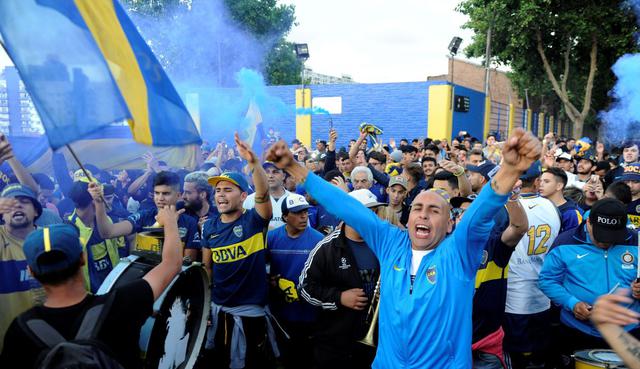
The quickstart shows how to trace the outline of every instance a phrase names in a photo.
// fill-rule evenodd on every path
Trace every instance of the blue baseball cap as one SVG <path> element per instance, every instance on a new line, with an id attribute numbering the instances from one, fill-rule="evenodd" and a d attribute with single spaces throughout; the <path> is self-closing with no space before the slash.
<path id="1" fill-rule="evenodd" d="M 68 224 L 55 224 L 48 227 L 39 228 L 29 234 L 25 240 L 23 246 L 23 250 L 28 264 L 34 274 L 39 275 L 46 274 L 63 270 L 69 267 L 78 261 L 83 251 L 79 238 L 79 234 L 76 228 Z"/>
<path id="2" fill-rule="evenodd" d="M 467 165 L 467 170 L 481 174 L 484 178 L 488 181 L 493 177 L 499 168 L 497 165 L 489 161 L 483 161 L 476 166 L 474 165 Z"/>
<path id="3" fill-rule="evenodd" d="M 631 164 L 627 164 L 624 168 L 624 170 L 622 176 L 618 178 L 618 181 L 640 181 L 640 163 L 633 163 Z"/>
<path id="4" fill-rule="evenodd" d="M 0 197 L 11 198 L 15 198 L 22 197 L 30 199 L 36 211 L 36 219 L 42 214 L 43 210 L 42 206 L 38 200 L 36 194 L 29 188 L 25 186 L 18 184 L 11 184 L 3 189 L 1 193 L 0 192 Z"/>
<path id="5" fill-rule="evenodd" d="M 533 163 L 519 178 L 522 180 L 527 180 L 539 177 L 541 175 L 542 171 L 542 167 L 540 161 L 538 160 Z"/>
<path id="6" fill-rule="evenodd" d="M 222 181 L 226 181 L 231 183 L 239 187 L 242 192 L 248 192 L 249 188 L 248 184 L 243 175 L 237 172 L 224 172 L 219 176 L 209 177 L 208 182 L 211 186 L 215 188 L 218 183 Z"/>

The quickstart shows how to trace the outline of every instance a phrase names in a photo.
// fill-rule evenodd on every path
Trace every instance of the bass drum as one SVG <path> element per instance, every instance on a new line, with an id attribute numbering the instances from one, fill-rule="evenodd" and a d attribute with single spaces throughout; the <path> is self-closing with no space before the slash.
<path id="1" fill-rule="evenodd" d="M 575 369 L 597 369 L 601 368 L 614 369 L 623 369 L 627 368 L 619 356 L 612 350 L 597 349 L 595 350 L 588 350 L 578 351 L 574 353 L 575 365 Z"/>
<path id="2" fill-rule="evenodd" d="M 176 276 L 158 299 L 154 303 L 152 316 L 148 318 L 141 330 L 139 345 L 145 369 L 190 369 L 194 366 L 204 339 L 210 306 L 210 294 L 206 272 L 200 264 L 195 263 L 189 266 L 183 266 L 181 273 Z M 132 255 L 127 258 L 123 258 L 107 277 L 97 293 L 102 294 L 108 293 L 119 286 L 142 277 L 158 264 L 155 261 Z"/>

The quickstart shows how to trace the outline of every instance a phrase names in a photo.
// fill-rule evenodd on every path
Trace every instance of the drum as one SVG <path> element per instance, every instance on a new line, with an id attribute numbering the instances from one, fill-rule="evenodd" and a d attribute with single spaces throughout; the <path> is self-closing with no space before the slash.
<path id="1" fill-rule="evenodd" d="M 622 369 L 626 368 L 623 362 L 617 354 L 612 350 L 597 349 L 599 350 L 588 350 L 578 351 L 574 353 L 575 363 L 575 369 L 592 369 L 603 368 L 614 369 L 612 368 Z"/>
<path id="2" fill-rule="evenodd" d="M 194 366 L 204 339 L 210 306 L 210 295 L 208 279 L 206 272 L 200 264 L 195 263 L 189 266 L 183 266 L 181 273 L 177 275 L 154 304 L 152 316 L 146 321 L 141 330 L 139 345 L 145 369 L 190 369 Z M 104 294 L 125 283 L 141 278 L 157 264 L 154 260 L 132 255 L 121 260 L 108 276 L 98 291 L 98 294 Z"/>

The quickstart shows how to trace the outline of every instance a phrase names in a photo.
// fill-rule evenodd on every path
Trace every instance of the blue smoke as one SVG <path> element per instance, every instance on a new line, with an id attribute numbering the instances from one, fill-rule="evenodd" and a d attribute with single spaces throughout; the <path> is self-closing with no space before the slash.
<path id="1" fill-rule="evenodd" d="M 329 115 L 331 113 L 330 112 L 320 107 L 314 107 L 312 108 L 300 108 L 296 109 L 296 114 L 299 115 L 312 115 L 325 114 Z"/>
<path id="2" fill-rule="evenodd" d="M 166 10 L 159 16 L 149 16 L 134 12 L 129 13 L 143 36 L 149 43 L 178 91 L 183 98 L 188 94 L 198 94 L 202 138 L 211 142 L 223 139 L 230 142 L 235 131 L 242 132 L 249 123 L 245 118 L 249 104 L 253 100 L 257 104 L 263 117 L 273 118 L 286 114 L 293 114 L 295 107 L 288 107 L 278 99 L 268 95 L 264 79 L 258 71 L 263 71 L 266 56 L 281 35 L 261 36 L 259 40 L 233 20 L 222 0 L 194 0 L 190 2 L 182 2 Z"/>
<path id="3" fill-rule="evenodd" d="M 604 141 L 611 144 L 618 145 L 624 141 L 631 140 L 636 141 L 640 140 L 640 54 L 627 54 L 623 56 L 613 65 L 612 70 L 618 79 L 613 89 L 610 94 L 614 98 L 614 102 L 608 111 L 599 113 L 599 117 L 603 122 L 601 127 L 600 134 Z M 630 0 L 626 4 L 634 10 L 640 21 L 640 0 Z"/>

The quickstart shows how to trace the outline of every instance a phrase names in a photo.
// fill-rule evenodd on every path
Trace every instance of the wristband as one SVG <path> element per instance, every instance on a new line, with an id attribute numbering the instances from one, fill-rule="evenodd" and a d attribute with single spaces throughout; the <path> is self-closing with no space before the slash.
<path id="1" fill-rule="evenodd" d="M 463 167 L 459 172 L 455 173 L 452 174 L 456 177 L 459 177 L 463 175 L 464 173 L 465 175 L 465 171 Z"/>

